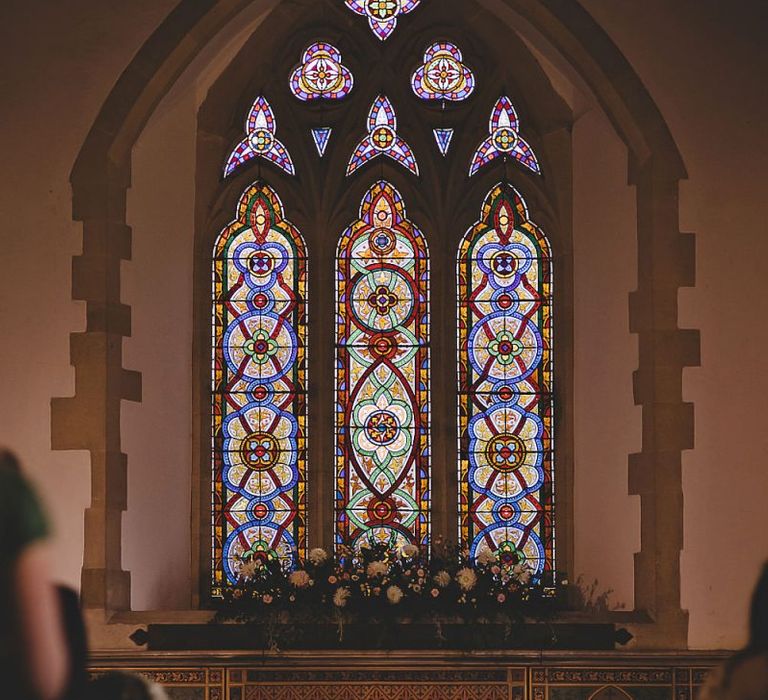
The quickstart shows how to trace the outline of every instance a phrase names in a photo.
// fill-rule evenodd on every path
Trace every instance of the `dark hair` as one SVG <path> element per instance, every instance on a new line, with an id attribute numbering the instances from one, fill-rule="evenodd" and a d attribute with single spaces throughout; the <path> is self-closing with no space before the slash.
<path id="1" fill-rule="evenodd" d="M 749 617 L 749 639 L 745 648 L 730 658 L 725 664 L 722 683 L 723 688 L 729 687 L 735 669 L 742 662 L 754 656 L 768 652 L 768 561 L 763 566 L 752 596 Z"/>
<path id="2" fill-rule="evenodd" d="M 109 672 L 89 682 L 85 696 L 86 700 L 151 700 L 151 693 L 150 686 L 145 679 L 140 676 L 123 672 Z"/>
<path id="3" fill-rule="evenodd" d="M 19 461 L 17 457 L 13 453 L 6 449 L 0 448 L 0 470 L 5 471 L 11 471 L 15 473 L 20 473 L 21 469 Z"/>
<path id="4" fill-rule="evenodd" d="M 749 640 L 747 648 L 750 652 L 757 653 L 768 651 L 768 561 L 763 567 L 761 574 L 755 587 L 751 602 L 749 625 Z"/>

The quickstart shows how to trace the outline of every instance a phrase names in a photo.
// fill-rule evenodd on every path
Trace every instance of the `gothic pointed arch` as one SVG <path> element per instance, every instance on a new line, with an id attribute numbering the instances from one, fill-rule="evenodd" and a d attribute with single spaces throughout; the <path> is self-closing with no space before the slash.
<path id="1" fill-rule="evenodd" d="M 484 550 L 513 565 L 524 561 L 539 575 L 555 570 L 553 434 L 553 281 L 550 245 L 542 230 L 531 221 L 524 200 L 514 188 L 503 183 L 492 188 L 483 203 L 480 219 L 461 240 L 457 262 L 458 312 L 460 535 L 475 558 Z"/>
<path id="2" fill-rule="evenodd" d="M 430 520 L 430 391 L 429 254 L 425 238 L 417 226 L 408 219 L 402 195 L 388 182 L 380 179 L 368 191 L 361 202 L 359 216 L 342 234 L 337 249 L 336 278 L 336 365 L 335 410 L 336 452 L 335 543 L 356 545 L 363 539 L 399 547 L 405 544 L 429 546 Z"/>
<path id="3" fill-rule="evenodd" d="M 247 558 L 261 560 L 281 559 L 288 566 L 306 553 L 306 467 L 307 377 L 306 365 L 307 275 L 306 247 L 298 229 L 285 219 L 283 205 L 274 189 L 261 180 L 247 188 L 239 200 L 236 217 L 216 238 L 213 253 L 212 300 L 212 345 L 211 409 L 212 461 L 213 595 L 237 580 L 239 562 Z"/>
<path id="4" fill-rule="evenodd" d="M 131 257 L 131 241 L 125 213 L 133 147 L 144 126 L 182 73 L 232 19 L 240 20 L 252 5 L 248 0 L 224 0 L 216 4 L 182 0 L 137 54 L 114 87 L 87 136 L 72 171 L 73 218 L 83 224 L 83 252 L 73 260 L 73 298 L 86 302 L 88 328 L 72 335 L 72 358 L 76 379 L 75 395 L 52 400 L 52 442 L 54 449 L 90 450 L 93 497 L 85 519 L 84 606 L 116 611 L 130 607 L 130 574 L 121 568 L 121 518 L 126 502 L 126 473 L 131 461 L 121 450 L 120 413 L 122 400 L 141 401 L 141 375 L 123 367 L 122 339 L 130 334 L 130 308 L 120 300 L 121 261 Z M 692 446 L 692 406 L 683 402 L 679 378 L 683 367 L 697 363 L 697 333 L 677 328 L 676 295 L 679 287 L 694 284 L 694 237 L 679 232 L 677 187 L 686 170 L 665 121 L 634 70 L 615 45 L 576 0 L 503 0 L 499 5 L 517 13 L 571 64 L 580 78 L 590 87 L 628 149 L 631 181 L 637 186 L 640 287 L 630 300 L 630 320 L 643 348 L 636 378 L 636 403 L 643 405 L 644 446 L 630 464 L 630 489 L 641 496 L 642 550 L 636 558 L 636 605 L 684 643 L 687 625 L 680 604 L 680 551 L 682 540 L 680 453 Z M 306 27 L 320 27 L 330 40 L 349 35 L 350 45 L 339 46 L 355 75 L 362 75 L 356 56 L 364 56 L 358 33 L 336 26 L 338 3 L 322 0 L 308 8 L 299 3 L 278 3 L 245 47 L 211 89 L 199 112 L 195 201 L 195 288 L 194 411 L 201 416 L 193 448 L 193 519 L 205 523 L 209 515 L 210 398 L 204 389 L 210 380 L 210 305 L 211 235 L 226 225 L 238 196 L 257 174 L 246 169 L 225 186 L 216 175 L 242 130 L 242 115 L 266 81 L 259 56 L 278 56 L 286 37 L 295 36 L 290 62 L 316 37 Z M 559 109 L 535 60 L 520 46 L 509 27 L 472 0 L 425 3 L 420 10 L 401 18 L 397 29 L 382 45 L 385 49 L 422 51 L 428 43 L 417 32 L 430 22 L 456 35 L 449 37 L 467 52 L 478 43 L 464 39 L 480 30 L 486 44 L 518 52 L 527 98 L 523 116 L 544 172 L 569 172 L 568 114 Z M 270 181 L 291 204 L 290 218 L 304 231 L 318 270 L 315 301 L 332 306 L 333 251 L 326 243 L 354 217 L 353 205 L 339 204 L 340 177 L 322 177 L 303 165 L 309 156 L 318 157 L 310 134 L 291 129 L 292 114 L 277 102 L 285 141 L 292 147 L 299 173 L 293 183 L 279 173 L 269 172 Z M 450 179 L 441 187 L 427 166 L 420 192 L 384 167 L 384 176 L 394 181 L 409 203 L 410 216 L 421 222 L 428 236 L 445 237 L 452 256 L 458 239 L 449 240 L 448 229 L 463 232 L 475 219 L 476 204 L 499 178 L 495 170 L 462 187 Z M 546 177 L 538 186 L 527 181 L 526 196 L 534 218 L 550 235 L 562 290 L 570 281 L 567 264 L 558 261 L 558 251 L 568 249 L 568 210 L 557 206 L 568 199 L 569 181 L 557 183 Z M 338 123 L 323 161 L 338 167 L 359 137 L 351 125 L 363 121 L 359 110 L 352 109 Z M 193 550 L 192 568 L 200 583 L 193 600 L 204 599 L 210 570 L 208 519 Z M 321 462 L 333 450 L 332 407 L 319 405 L 314 414 L 323 431 L 313 445 Z M 453 404 L 436 388 L 433 398 L 437 434 L 451 424 Z M 453 157 L 464 159 L 479 141 L 455 132 L 445 164 Z M 441 124 L 416 127 L 410 141 L 417 154 L 430 147 L 432 128 L 452 128 Z M 433 6 L 467 14 L 469 21 L 460 25 L 431 15 Z M 450 297 L 455 291 L 453 276 L 433 275 L 433 291 Z M 332 525 L 310 515 L 318 543 L 332 539 Z M 435 473 L 433 495 L 442 499 L 458 484 Z M 436 450 L 441 462 L 454 463 L 457 452 L 443 435 Z M 432 327 L 455 333 L 455 315 L 436 312 Z M 323 476 L 308 498 L 312 507 L 333 487 Z M 434 357 L 433 371 L 448 376 L 454 370 L 451 352 L 447 358 Z M 477 113 L 484 112 L 498 95 L 482 97 L 481 80 L 466 109 L 490 99 Z M 561 485 L 558 515 L 569 511 L 570 476 Z M 330 330 L 309 319 L 308 336 L 327 342 Z M 357 201 L 370 183 L 349 179 L 349 201 Z M 314 373 L 318 394 L 332 395 L 332 378 Z M 375 88 L 356 97 L 369 105 L 382 86 L 377 73 Z M 449 512 L 433 513 L 445 531 L 453 529 Z M 558 335 L 558 351 L 567 352 L 567 333 Z M 567 314 L 556 313 L 559 323 L 568 329 Z M 674 253 L 659 261 L 660 246 Z M 79 420 L 85 414 L 95 416 L 93 425 Z M 666 425 L 663 442 L 656 439 L 661 424 Z M 568 425 L 557 429 L 563 445 Z M 654 644 L 652 623 L 647 626 L 650 644 Z M 310 370 L 323 364 L 310 356 Z M 310 222 L 311 207 L 322 216 Z M 520 185 L 520 175 L 511 173 L 513 184 Z M 480 76 L 484 66 L 472 63 Z"/>

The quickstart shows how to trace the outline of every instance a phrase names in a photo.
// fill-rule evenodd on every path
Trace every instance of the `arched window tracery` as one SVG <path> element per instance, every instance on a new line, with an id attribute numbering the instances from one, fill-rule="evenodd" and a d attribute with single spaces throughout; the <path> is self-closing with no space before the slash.
<path id="1" fill-rule="evenodd" d="M 222 231 L 215 243 L 213 257 L 212 440 L 213 474 L 213 591 L 237 580 L 237 562 L 247 554 L 262 559 L 280 558 L 287 566 L 306 553 L 306 418 L 307 259 L 304 241 L 298 230 L 284 218 L 283 206 L 274 189 L 262 182 L 248 187 L 239 201 L 236 219 Z"/>
<path id="2" fill-rule="evenodd" d="M 475 557 L 484 549 L 514 564 L 522 557 L 539 574 L 551 568 L 554 555 L 553 510 L 552 302 L 552 262 L 549 244 L 543 232 L 530 221 L 524 200 L 510 185 L 496 185 L 483 202 L 481 217 L 462 239 L 457 265 L 458 308 L 460 536 Z"/>
<path id="3" fill-rule="evenodd" d="M 407 217 L 403 198 L 391 184 L 382 180 L 373 185 L 362 200 L 359 217 L 344 233 L 339 242 L 336 265 L 336 529 L 336 544 L 354 544 L 364 537 L 398 546 L 405 544 L 429 545 L 430 450 L 429 353 L 429 258 L 425 237 Z"/>
<path id="4" fill-rule="evenodd" d="M 434 222 L 440 212 L 430 210 L 428 188 L 441 189 L 444 174 L 460 170 L 466 192 L 460 195 L 470 201 L 484 184 L 497 170 L 528 167 L 527 177 L 538 177 L 539 165 L 530 143 L 520 137 L 516 111 L 507 97 L 499 98 L 501 87 L 493 95 L 484 83 L 483 66 L 464 41 L 450 42 L 440 36 L 412 43 L 414 62 L 393 72 L 392 84 L 372 85 L 361 66 L 367 61 L 330 36 L 311 37 L 311 44 L 305 34 L 300 47 L 331 47 L 325 52 L 335 61 L 342 57 L 334 45 L 342 47 L 344 63 L 354 75 L 354 89 L 343 89 L 342 102 L 332 100 L 333 86 L 317 87 L 313 99 L 304 99 L 313 91 L 298 81 L 307 58 L 328 58 L 291 49 L 282 86 L 288 97 L 288 103 L 272 97 L 276 90 L 263 90 L 275 108 L 281 126 L 280 135 L 287 150 L 295 157 L 295 172 L 274 172 L 277 181 L 290 185 L 280 187 L 281 194 L 291 192 L 285 199 L 289 219 L 298 206 L 307 221 L 301 223 L 302 231 L 308 232 L 307 222 L 324 232 L 316 246 L 334 246 L 334 232 L 344 228 L 337 221 L 332 228 L 318 218 L 320 206 L 333 210 L 347 210 L 358 203 L 360 188 L 367 188 L 359 218 L 344 231 L 333 265 L 336 283 L 334 311 L 325 305 L 312 312 L 328 318 L 320 323 L 322 334 L 313 335 L 312 353 L 323 357 L 319 372 L 326 372 L 334 365 L 333 425 L 313 423 L 313 412 L 321 402 L 331 403 L 331 396 L 308 393 L 306 403 L 313 440 L 320 431 L 333 430 L 333 455 L 324 450 L 321 459 L 303 463 L 310 490 L 320 478 L 319 472 L 331 473 L 332 489 L 325 488 L 320 503 L 304 500 L 306 524 L 306 508 L 320 508 L 323 523 L 332 521 L 332 541 L 319 533 L 318 518 L 311 519 L 316 534 L 309 536 L 312 544 L 353 543 L 368 535 L 397 544 L 411 542 L 428 547 L 433 528 L 432 510 L 455 510 L 455 520 L 446 519 L 451 527 L 438 532 L 454 540 L 458 521 L 460 537 L 472 546 L 477 537 L 488 539 L 480 532 L 489 525 L 499 532 L 497 512 L 488 522 L 469 526 L 471 494 L 464 492 L 468 477 L 464 446 L 468 428 L 457 415 L 455 425 L 444 426 L 438 447 L 448 441 L 459 442 L 458 452 L 443 451 L 450 459 L 435 463 L 433 413 L 429 404 L 433 367 L 429 361 L 431 336 L 434 352 L 453 355 L 455 338 L 449 342 L 444 329 L 432 328 L 429 313 L 430 264 L 427 254 L 427 240 L 450 252 L 438 256 L 439 273 L 455 278 L 456 246 L 470 219 L 465 219 L 462 226 L 442 227 L 438 235 Z M 405 286 L 425 309 L 418 327 L 393 325 L 392 333 L 411 333 L 414 338 L 407 370 L 399 370 L 405 381 L 373 352 L 359 350 L 377 346 L 371 337 L 374 329 L 362 329 L 357 307 L 362 301 L 376 317 L 393 319 L 387 305 L 394 297 L 394 308 L 404 300 L 389 288 L 398 286 L 393 277 L 385 283 L 373 285 L 363 299 L 351 292 L 354 278 L 371 263 L 383 270 L 393 262 L 383 256 L 357 257 L 358 249 L 351 242 L 354 232 L 375 225 L 365 209 L 377 196 L 388 202 L 396 224 L 411 231 L 414 270 L 423 264 L 425 275 L 413 273 Z M 550 453 L 542 470 L 550 469 L 547 484 L 539 489 L 533 481 L 520 512 L 525 512 L 524 535 L 513 535 L 511 523 L 505 528 L 510 537 L 491 539 L 491 547 L 506 552 L 511 542 L 541 571 L 552 569 L 554 557 L 553 484 L 553 461 Z M 430 48 L 452 47 L 451 55 L 462 67 L 463 87 L 441 86 L 442 93 L 431 88 L 433 107 L 417 91 L 414 101 L 413 80 L 421 75 L 413 68 L 426 62 L 424 47 Z M 494 137 L 493 126 L 489 137 L 487 114 L 501 114 L 498 103 L 504 101 L 505 110 L 498 125 L 512 127 L 515 144 L 504 142 L 484 159 L 469 178 L 468 172 L 475 159 L 477 146 Z M 301 199 L 309 178 L 303 177 L 310 168 L 316 174 L 350 183 L 324 191 L 322 197 Z M 441 397 L 448 393 L 453 406 L 458 395 L 462 401 L 463 384 L 457 384 L 455 363 L 444 363 L 450 373 L 443 371 L 436 381 L 442 384 Z M 449 485 L 435 504 L 431 470 L 459 472 L 458 489 Z M 392 151 L 392 143 L 375 143 L 374 130 L 383 124 L 405 146 L 402 153 Z M 424 235 L 405 216 L 403 198 L 391 182 L 396 182 L 411 206 L 419 205 L 415 220 L 423 227 Z M 455 316 L 454 307 L 464 304 L 460 289 L 451 297 L 441 296 L 438 303 Z M 399 450 L 381 448 L 397 443 L 397 437 L 382 447 L 372 437 L 388 441 L 393 433 L 405 438 L 404 454 L 393 454 Z M 263 158 L 242 164 L 241 173 L 256 168 L 260 159 L 267 177 L 272 179 L 273 164 Z M 302 157 L 297 142 L 302 133 L 311 147 L 314 163 Z M 436 138 L 429 149 L 413 123 L 426 121 L 426 133 Z M 455 109 L 474 115 L 472 123 L 450 117 Z M 550 409 L 546 448 L 551 450 L 552 418 Z M 522 447 L 529 452 L 539 448 L 531 440 Z M 396 114 L 404 124 L 402 133 L 393 122 Z M 401 33 L 411 16 L 400 16 Z M 385 289 L 377 306 L 376 293 L 380 286 Z M 367 386 L 356 380 L 367 371 Z M 333 322 L 334 333 L 327 332 L 326 320 Z M 395 377 L 403 388 L 389 387 Z M 378 474 L 380 485 L 371 482 L 372 474 Z M 296 55 L 302 55 L 302 64 L 295 66 Z M 375 39 L 364 26 L 369 42 Z M 292 85 L 303 86 L 297 95 Z M 498 500 L 496 512 L 506 504 Z M 441 58 L 434 50 L 429 58 Z M 536 537 L 542 544 L 534 549 Z M 528 455 L 535 463 L 539 457 Z"/>

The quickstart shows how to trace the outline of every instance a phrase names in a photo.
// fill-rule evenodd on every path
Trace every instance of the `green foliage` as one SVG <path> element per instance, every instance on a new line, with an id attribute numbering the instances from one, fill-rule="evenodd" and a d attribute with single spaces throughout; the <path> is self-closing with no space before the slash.
<path id="1" fill-rule="evenodd" d="M 561 607 L 563 586 L 546 587 L 534 577 L 530 568 L 516 556 L 499 558 L 488 555 L 473 563 L 465 549 L 437 542 L 429 556 L 411 544 L 399 549 L 371 540 L 354 549 L 339 546 L 335 560 L 322 549 L 315 549 L 292 570 L 283 567 L 278 559 L 252 554 L 241 561 L 239 582 L 225 590 L 218 619 L 243 621 L 272 619 L 315 622 L 413 620 L 442 620 L 518 622 L 527 617 L 544 619 Z"/>

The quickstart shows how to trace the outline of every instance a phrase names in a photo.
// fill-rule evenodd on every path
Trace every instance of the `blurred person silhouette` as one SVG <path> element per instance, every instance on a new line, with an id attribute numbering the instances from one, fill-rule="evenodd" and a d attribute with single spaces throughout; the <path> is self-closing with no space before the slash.
<path id="1" fill-rule="evenodd" d="M 0 449 L 0 683 L 5 697 L 15 700 L 59 700 L 66 697 L 68 683 L 71 673 L 65 626 L 59 592 L 50 577 L 50 557 L 46 543 L 49 531 L 47 522 L 35 493 L 21 472 L 18 460 L 10 451 Z"/>
<path id="2" fill-rule="evenodd" d="M 768 700 L 768 561 L 763 567 L 752 597 L 749 620 L 749 639 L 745 648 L 736 654 L 711 674 L 700 696 L 700 700 Z"/>
<path id="3" fill-rule="evenodd" d="M 168 696 L 160 686 L 138 675 L 121 672 L 109 672 L 91 681 L 84 696 L 84 700 L 168 700 Z"/>
<path id="4" fill-rule="evenodd" d="M 63 620 L 68 658 L 68 680 L 67 689 L 62 700 L 81 700 L 88 680 L 87 668 L 88 656 L 87 639 L 78 594 L 72 589 L 63 585 L 57 585 L 56 587 Z"/>

